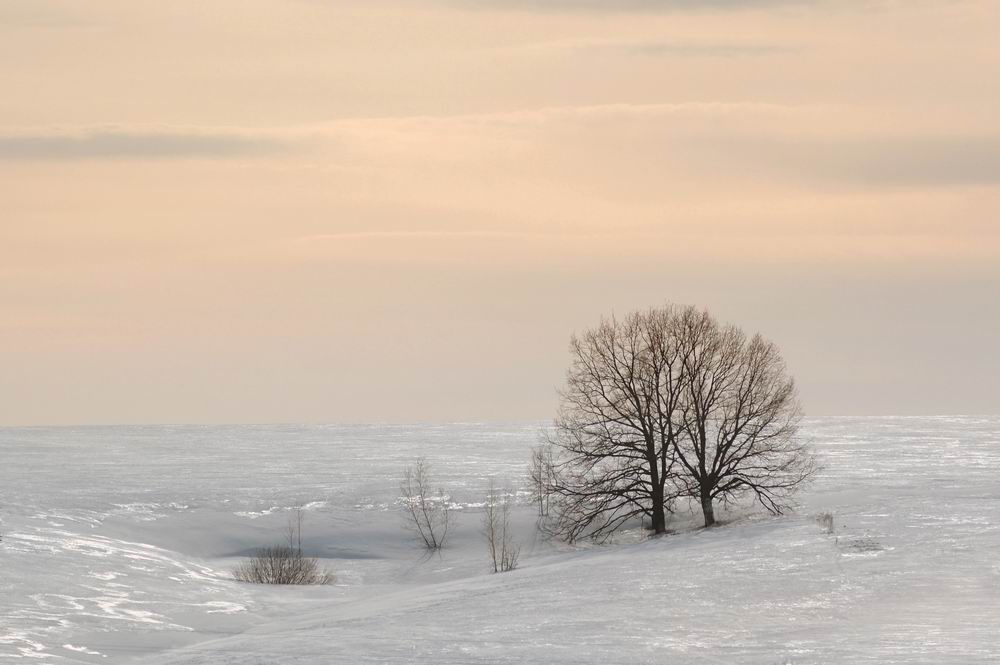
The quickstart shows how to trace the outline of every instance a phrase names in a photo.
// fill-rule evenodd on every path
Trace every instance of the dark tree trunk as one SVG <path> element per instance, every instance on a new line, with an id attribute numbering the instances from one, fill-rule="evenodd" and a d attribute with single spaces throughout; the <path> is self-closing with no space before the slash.
<path id="1" fill-rule="evenodd" d="M 663 493 L 654 489 L 652 499 L 652 526 L 654 533 L 658 535 L 666 533 L 666 527 L 664 501 Z"/>
<path id="2" fill-rule="evenodd" d="M 651 518 L 654 534 L 658 535 L 666 533 L 665 518 L 665 506 L 663 482 L 659 475 L 657 451 L 652 441 L 647 440 L 647 471 L 649 476 L 651 491 L 652 514 Z"/>
<path id="3" fill-rule="evenodd" d="M 704 523 L 705 527 L 710 527 L 715 524 L 715 520 L 712 496 L 704 492 L 701 497 L 701 504 L 704 517 Z"/>

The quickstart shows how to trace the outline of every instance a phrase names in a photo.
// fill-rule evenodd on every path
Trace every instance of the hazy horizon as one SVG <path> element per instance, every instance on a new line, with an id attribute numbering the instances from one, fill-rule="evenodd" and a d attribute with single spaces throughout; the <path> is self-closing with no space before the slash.
<path id="1" fill-rule="evenodd" d="M 552 418 L 567 362 L 569 337 L 609 315 L 671 302 L 697 305 L 779 344 L 807 415 L 997 414 L 1000 391 L 1000 90 L 993 80 L 1000 67 L 1000 1 L 918 2 L 847 1 L 523 0 L 267 0 L 160 3 L 7 0 L 0 10 L 0 307 L 0 425 L 291 423 L 534 422 Z"/>
<path id="2" fill-rule="evenodd" d="M 0 423 L 0 430 L 64 429 L 171 428 L 266 428 L 270 427 L 337 428 L 389 428 L 398 429 L 430 427 L 467 426 L 497 427 L 504 426 L 533 426 L 546 427 L 551 425 L 551 420 L 540 419 L 536 420 L 476 421 L 377 421 L 366 422 L 328 421 L 295 422 L 291 421 L 253 422 L 128 422 L 45 424 L 38 423 L 32 424 L 11 425 Z M 801 424 L 807 427 L 810 422 L 845 420 L 936 420 L 982 418 L 991 420 L 1000 418 L 1000 414 L 989 413 L 943 414 L 870 414 L 866 415 L 846 414 L 805 415 Z"/>

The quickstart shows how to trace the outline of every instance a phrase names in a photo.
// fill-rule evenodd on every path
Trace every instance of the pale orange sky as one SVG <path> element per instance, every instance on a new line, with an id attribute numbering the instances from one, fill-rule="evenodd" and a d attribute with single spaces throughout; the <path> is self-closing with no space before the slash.
<path id="1" fill-rule="evenodd" d="M 551 417 L 566 364 L 568 335 L 610 313 L 669 302 L 700 304 L 781 344 L 809 414 L 998 413 L 1000 407 L 1000 1 L 695 0 L 226 0 L 191 2 L 3 0 L 0 11 L 0 424 L 322 421 L 326 422 L 526 420 Z"/>

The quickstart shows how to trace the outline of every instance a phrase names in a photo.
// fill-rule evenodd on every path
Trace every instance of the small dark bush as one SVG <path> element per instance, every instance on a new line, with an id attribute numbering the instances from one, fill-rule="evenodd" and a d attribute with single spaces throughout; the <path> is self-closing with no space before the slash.
<path id="1" fill-rule="evenodd" d="M 316 585 L 332 584 L 335 579 L 333 574 L 321 567 L 317 559 L 304 556 L 301 549 L 286 545 L 258 548 L 252 558 L 239 564 L 234 570 L 234 576 L 238 581 L 261 584 Z"/>
<path id="2" fill-rule="evenodd" d="M 815 520 L 823 529 L 827 534 L 833 534 L 835 530 L 834 515 L 830 512 L 823 512 L 816 515 Z"/>

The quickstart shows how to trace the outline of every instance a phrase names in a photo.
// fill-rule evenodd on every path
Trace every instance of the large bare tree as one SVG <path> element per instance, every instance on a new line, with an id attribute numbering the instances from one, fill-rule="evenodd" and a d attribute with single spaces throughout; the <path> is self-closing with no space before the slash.
<path id="1" fill-rule="evenodd" d="M 637 517 L 647 517 L 655 534 L 664 533 L 672 501 L 686 495 L 700 502 L 707 527 L 714 524 L 714 503 L 752 494 L 766 509 L 779 513 L 787 504 L 788 497 L 814 470 L 812 456 L 796 436 L 799 411 L 794 385 L 775 346 L 759 336 L 749 338 L 735 327 L 721 325 L 706 312 L 692 307 L 667 306 L 607 320 L 571 340 L 572 359 L 551 441 L 557 450 L 547 489 L 554 509 L 549 528 L 569 540 L 585 535 L 604 536 Z"/>
<path id="2" fill-rule="evenodd" d="M 676 385 L 683 364 L 673 337 L 667 333 L 675 310 L 669 308 L 630 314 L 623 319 L 609 319 L 571 339 L 571 362 L 551 443 L 559 450 L 549 481 L 548 491 L 554 512 L 550 525 L 555 533 L 571 540 L 586 535 L 602 538 L 632 519 L 646 517 L 657 535 L 666 532 L 666 515 L 676 489 L 675 474 L 676 403 L 680 393 Z"/>
<path id="3" fill-rule="evenodd" d="M 750 337 L 734 326 L 721 324 L 706 311 L 685 307 L 674 321 L 673 332 L 683 362 L 677 426 L 684 432 L 674 442 L 677 458 L 686 471 L 687 493 L 700 502 L 706 527 L 715 524 L 714 505 L 715 500 L 728 501 L 747 494 L 752 495 L 769 511 L 779 513 L 787 506 L 789 497 L 815 470 L 814 457 L 797 435 L 800 411 L 793 379 L 789 375 L 777 347 L 758 334 Z"/>

